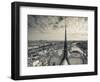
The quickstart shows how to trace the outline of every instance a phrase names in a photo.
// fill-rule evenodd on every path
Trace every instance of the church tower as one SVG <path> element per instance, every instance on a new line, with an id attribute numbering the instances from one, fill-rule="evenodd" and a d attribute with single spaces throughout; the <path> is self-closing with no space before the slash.
<path id="1" fill-rule="evenodd" d="M 65 38 L 64 45 L 64 49 L 63 54 L 64 54 L 62 59 L 60 65 L 62 65 L 66 63 L 66 64 L 70 65 L 68 58 L 68 54 L 67 47 L 67 41 L 66 28 L 66 17 L 65 19 Z"/>

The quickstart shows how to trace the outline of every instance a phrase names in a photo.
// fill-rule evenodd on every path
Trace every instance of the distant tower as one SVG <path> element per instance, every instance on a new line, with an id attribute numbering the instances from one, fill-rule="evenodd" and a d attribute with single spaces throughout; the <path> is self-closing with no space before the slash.
<path id="1" fill-rule="evenodd" d="M 64 54 L 60 64 L 61 65 L 65 62 L 67 62 L 68 65 L 70 65 L 68 58 L 67 46 L 67 42 L 66 29 L 66 17 L 65 20 L 65 35 L 64 48 L 64 53 L 63 51 Z"/>

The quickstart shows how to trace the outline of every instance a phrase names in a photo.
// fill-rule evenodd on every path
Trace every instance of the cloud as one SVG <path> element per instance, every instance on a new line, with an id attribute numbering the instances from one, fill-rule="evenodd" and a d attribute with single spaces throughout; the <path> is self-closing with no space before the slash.
<path id="1" fill-rule="evenodd" d="M 34 28 L 34 31 L 37 31 L 44 32 L 48 30 L 54 30 L 58 28 L 61 28 L 60 22 L 63 20 L 63 17 L 59 16 L 48 16 L 34 15 L 28 15 L 28 28 Z"/>
<path id="2" fill-rule="evenodd" d="M 64 37 L 65 23 L 66 25 L 67 31 L 67 35 L 69 40 L 76 39 L 74 40 L 81 39 L 79 40 L 83 39 L 83 40 L 87 39 L 88 25 L 88 18 L 86 17 L 80 17 L 66 16 L 67 17 L 61 16 L 51 16 L 35 15 L 28 15 L 28 37 L 29 39 L 33 39 L 33 37 L 37 39 L 39 38 L 42 39 L 42 38 L 45 39 L 49 39 L 47 40 L 52 39 L 50 40 L 54 39 L 59 40 L 64 38 Z M 47 37 L 45 38 L 42 37 Z"/>

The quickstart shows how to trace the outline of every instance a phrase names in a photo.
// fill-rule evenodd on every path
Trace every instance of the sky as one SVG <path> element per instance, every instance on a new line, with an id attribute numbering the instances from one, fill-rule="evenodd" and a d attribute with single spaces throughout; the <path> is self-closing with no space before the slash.
<path id="1" fill-rule="evenodd" d="M 88 18 L 86 17 L 81 17 L 65 16 L 53 16 L 37 15 L 29 15 L 27 16 L 28 18 L 28 40 L 64 40 L 65 36 L 65 26 L 66 24 L 67 34 L 67 40 L 87 40 L 88 36 Z"/>

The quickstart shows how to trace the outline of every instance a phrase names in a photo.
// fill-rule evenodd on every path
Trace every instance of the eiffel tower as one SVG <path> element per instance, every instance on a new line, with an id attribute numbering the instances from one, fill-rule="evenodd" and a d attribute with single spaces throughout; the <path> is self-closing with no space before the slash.
<path id="1" fill-rule="evenodd" d="M 60 64 L 61 66 L 65 60 L 69 66 L 70 64 L 68 57 L 67 45 L 67 41 L 66 30 L 66 17 L 65 19 L 65 38 L 64 45 L 64 49 L 63 54 L 64 54 Z"/>

